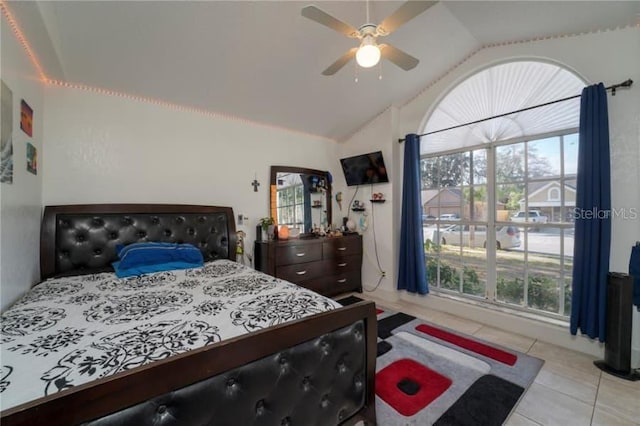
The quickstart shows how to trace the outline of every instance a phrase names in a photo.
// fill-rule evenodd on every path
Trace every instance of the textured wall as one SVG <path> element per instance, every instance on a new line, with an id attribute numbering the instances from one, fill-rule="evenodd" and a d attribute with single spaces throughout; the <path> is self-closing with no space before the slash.
<path id="1" fill-rule="evenodd" d="M 232 206 L 236 214 L 243 214 L 251 218 L 244 228 L 253 242 L 258 219 L 268 215 L 270 165 L 298 166 L 330 171 L 336 176 L 339 165 L 335 159 L 336 143 L 305 135 L 233 120 L 211 117 L 144 102 L 69 88 L 50 87 L 46 89 L 45 103 L 48 110 L 45 127 L 47 133 L 45 175 L 43 197 L 44 205 L 82 203 L 166 203 L 199 204 Z M 255 176 L 261 184 L 257 193 L 251 185 Z"/>
<path id="2" fill-rule="evenodd" d="M 2 42 L 1 47 L 0 75 L 13 94 L 13 184 L 0 183 L 0 309 L 3 310 L 12 303 L 33 284 L 39 280 L 39 232 L 41 208 L 42 180 L 42 152 L 44 111 L 43 106 L 43 90 L 38 80 L 38 74 L 13 34 L 3 15 L 0 20 Z M 20 103 L 23 98 L 33 110 L 33 135 L 31 138 L 20 129 Z M 38 149 L 38 174 L 34 175 L 26 170 L 26 149 L 28 141 Z"/>

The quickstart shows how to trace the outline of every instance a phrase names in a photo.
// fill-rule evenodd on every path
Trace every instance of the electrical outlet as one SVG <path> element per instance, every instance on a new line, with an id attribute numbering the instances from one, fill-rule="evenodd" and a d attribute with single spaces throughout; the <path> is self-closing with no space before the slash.
<path id="1" fill-rule="evenodd" d="M 381 277 L 384 278 L 386 277 L 386 271 L 381 271 Z"/>
<path id="2" fill-rule="evenodd" d="M 242 214 L 238 214 L 238 225 L 243 225 L 244 219 L 244 215 Z"/>

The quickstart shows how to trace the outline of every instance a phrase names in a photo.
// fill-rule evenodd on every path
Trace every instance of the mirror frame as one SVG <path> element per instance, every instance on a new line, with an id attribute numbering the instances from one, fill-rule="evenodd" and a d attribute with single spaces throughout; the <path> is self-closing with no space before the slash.
<path id="1" fill-rule="evenodd" d="M 275 196 L 277 185 L 277 173 L 293 173 L 317 175 L 325 179 L 328 184 L 325 195 L 327 225 L 332 225 L 332 201 L 331 184 L 329 181 L 329 173 L 326 171 L 322 171 L 314 169 L 288 166 L 271 166 L 270 177 L 270 204 L 269 208 L 270 214 L 277 222 L 277 201 Z M 308 235 L 312 232 L 304 232 L 303 235 Z"/>

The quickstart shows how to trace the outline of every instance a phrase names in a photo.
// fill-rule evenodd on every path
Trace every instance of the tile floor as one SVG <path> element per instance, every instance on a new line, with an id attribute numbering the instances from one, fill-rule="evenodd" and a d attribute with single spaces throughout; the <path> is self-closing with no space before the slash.
<path id="1" fill-rule="evenodd" d="M 442 312 L 426 310 L 419 306 L 405 302 L 401 304 L 384 301 L 366 293 L 360 294 L 354 293 L 358 297 L 372 300 L 391 309 L 401 311 L 446 327 L 466 333 L 531 355 L 545 360 L 544 366 L 506 423 L 507 426 L 533 426 L 540 425 L 581 426 L 585 425 L 612 426 L 640 425 L 640 381 L 629 382 L 604 373 L 593 365 L 593 357 L 523 336 L 507 332 L 469 320 Z"/>

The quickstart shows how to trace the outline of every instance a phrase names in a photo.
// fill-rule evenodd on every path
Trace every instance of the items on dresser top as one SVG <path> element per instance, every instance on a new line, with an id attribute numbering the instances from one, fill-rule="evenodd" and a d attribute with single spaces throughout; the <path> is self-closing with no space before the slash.
<path id="1" fill-rule="evenodd" d="M 353 291 L 362 291 L 361 277 L 362 257 L 362 238 L 358 233 L 335 238 L 320 238 L 280 241 L 255 241 L 255 253 L 256 269 L 271 275 L 297 284 L 327 296 Z"/>

